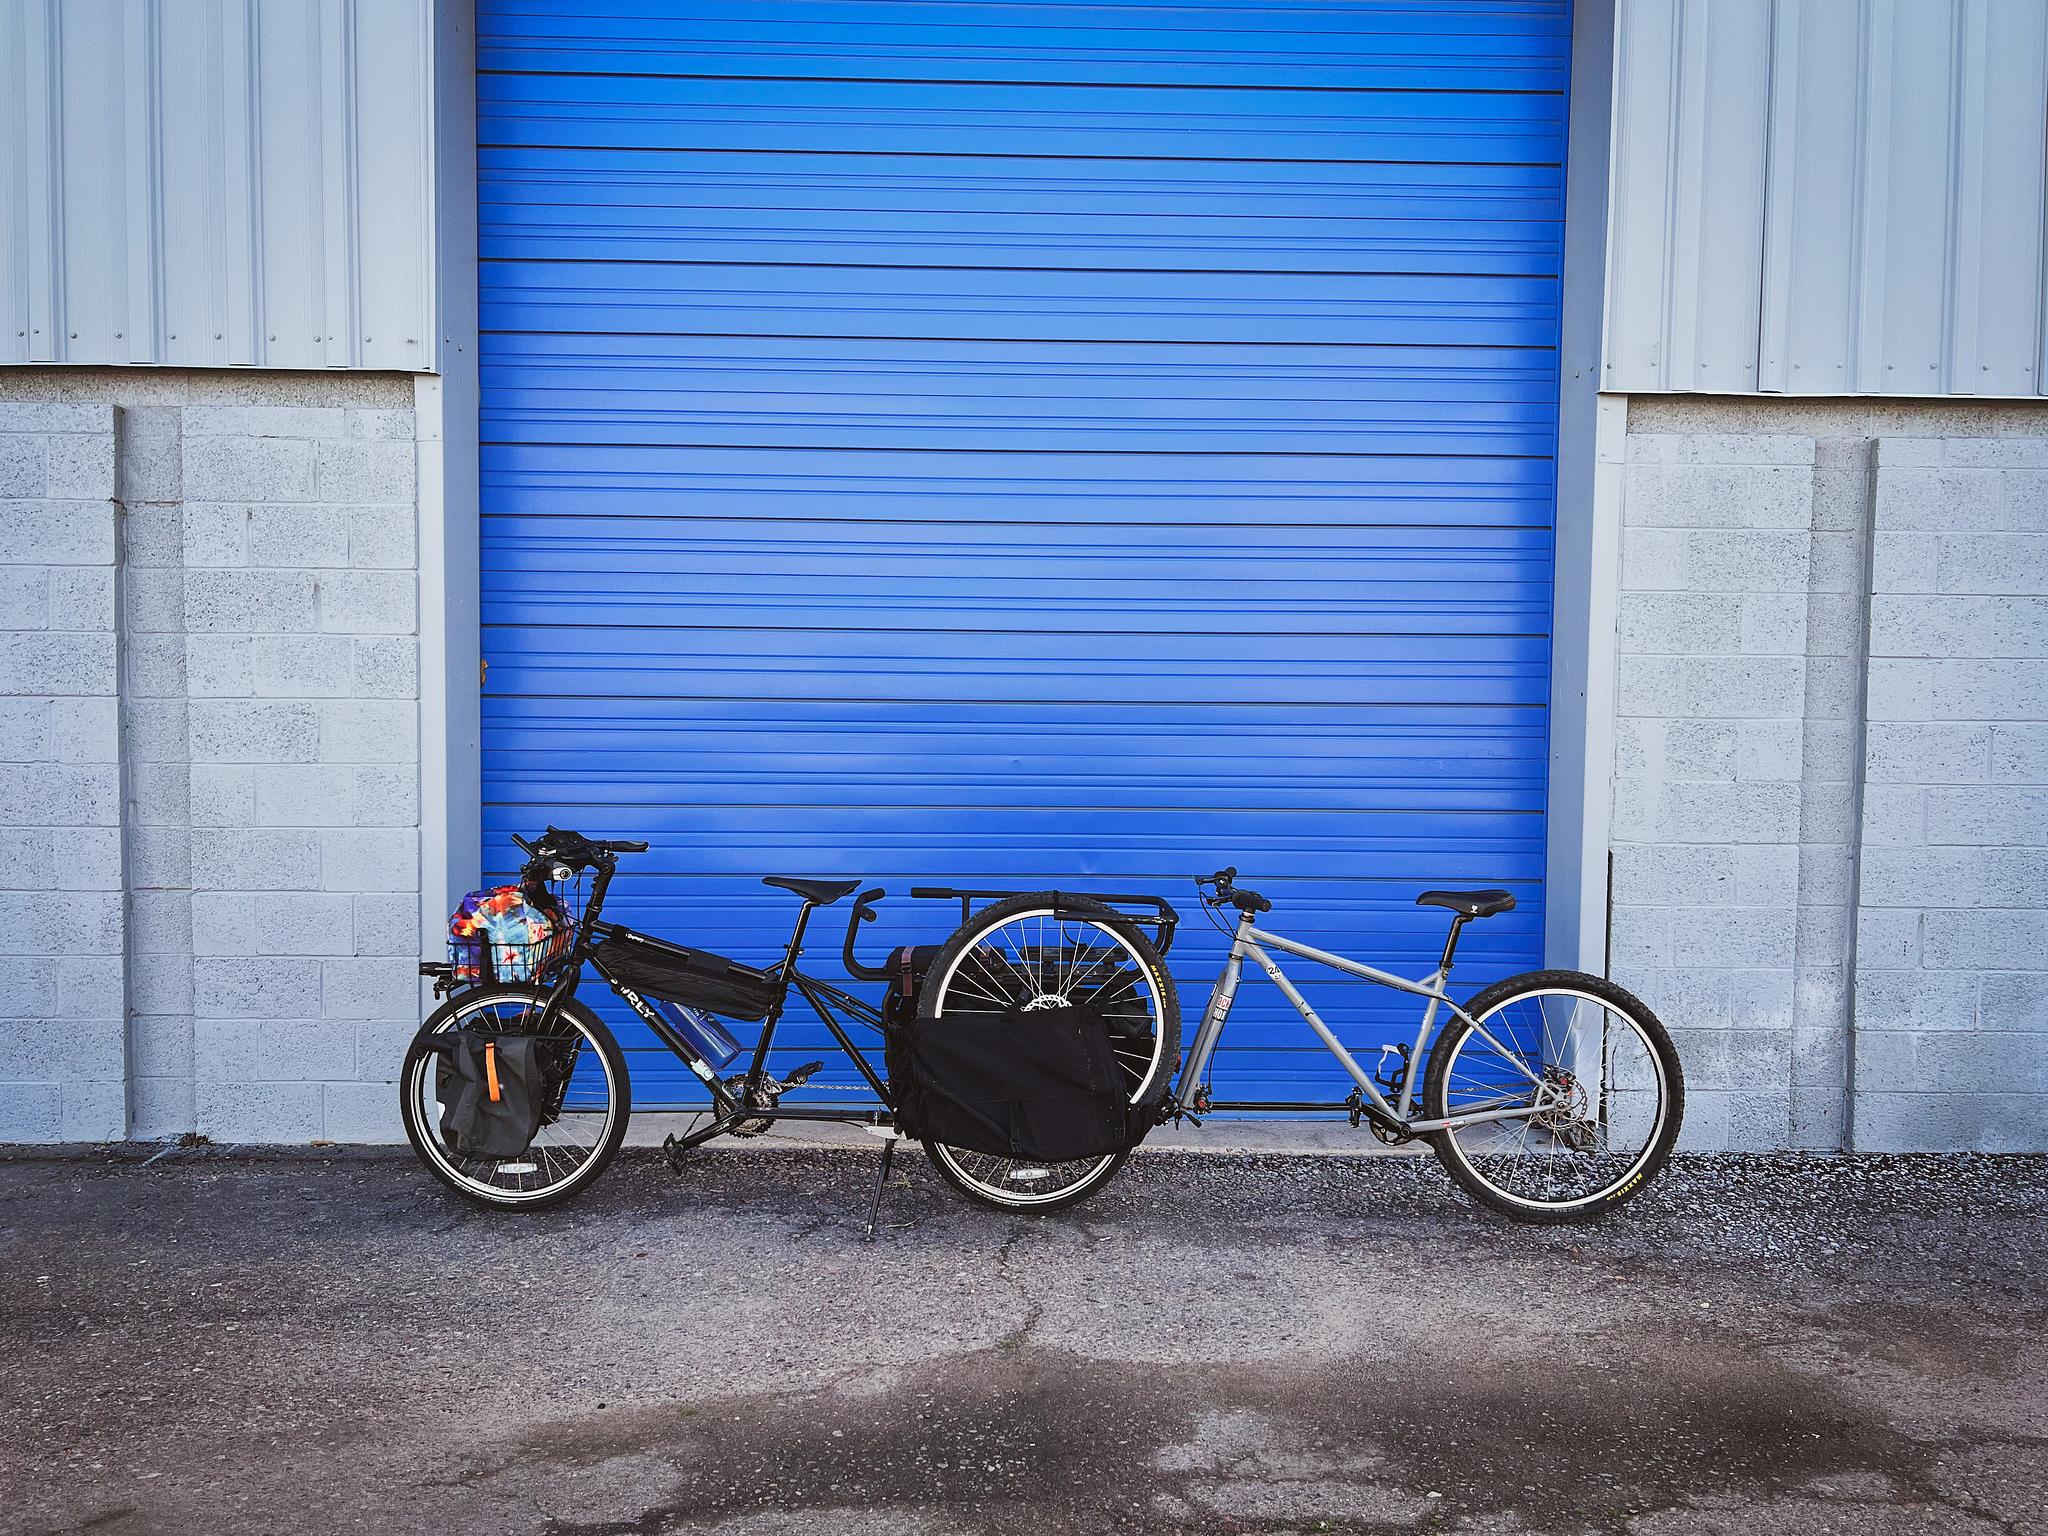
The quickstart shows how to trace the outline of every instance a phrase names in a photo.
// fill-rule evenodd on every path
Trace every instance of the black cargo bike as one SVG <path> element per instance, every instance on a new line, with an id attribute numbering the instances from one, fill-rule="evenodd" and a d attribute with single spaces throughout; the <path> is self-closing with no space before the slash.
<path id="1" fill-rule="evenodd" d="M 1164 962 L 1179 918 L 1168 902 L 1140 894 L 916 888 L 911 896 L 958 902 L 960 924 L 942 944 L 898 946 L 881 966 L 862 963 L 855 942 L 885 892 L 861 891 L 848 916 L 840 957 L 852 977 L 888 983 L 879 1008 L 798 968 L 812 914 L 856 894 L 860 882 L 768 878 L 799 901 L 793 932 L 779 961 L 762 969 L 633 931 L 600 915 L 621 855 L 645 851 L 645 842 L 595 840 L 551 827 L 537 840 L 515 839 L 527 857 L 518 885 L 489 894 L 484 929 L 455 928 L 450 959 L 421 965 L 443 1001 L 415 1035 L 399 1074 L 407 1136 L 429 1171 L 462 1196 L 494 1208 L 540 1208 L 567 1198 L 599 1176 L 624 1139 L 632 1101 L 625 1059 L 609 1029 L 577 994 L 586 964 L 705 1086 L 711 1106 L 666 1145 L 671 1161 L 719 1136 L 757 1134 L 779 1120 L 857 1123 L 885 1138 L 874 1198 L 879 1202 L 897 1137 L 915 1137 L 948 1185 L 969 1198 L 1004 1210 L 1057 1210 L 1100 1190 L 1152 1127 L 1217 1111 L 1341 1113 L 1388 1144 L 1425 1140 L 1457 1182 L 1484 1205 L 1524 1221 L 1592 1219 L 1638 1193 L 1669 1157 L 1683 1113 L 1683 1076 L 1667 1033 L 1642 1002 L 1602 977 L 1550 969 L 1507 978 L 1460 1005 L 1445 990 L 1462 928 L 1515 904 L 1507 891 L 1429 891 L 1417 901 L 1452 913 L 1441 962 L 1428 977 L 1408 979 L 1256 926 L 1273 905 L 1225 870 L 1197 881 L 1205 913 L 1235 912 L 1230 950 L 1183 1063 L 1178 992 Z M 1264 970 L 1353 1082 L 1344 1100 L 1244 1103 L 1214 1098 L 1206 1076 L 1247 959 Z M 1381 1048 L 1393 1069 L 1361 1066 L 1282 972 L 1272 950 L 1424 999 L 1416 1038 Z M 841 1107 L 784 1102 L 824 1064 L 771 1075 L 769 1053 L 792 995 L 803 999 L 856 1069 L 875 1102 Z M 880 1033 L 881 1068 L 849 1033 L 849 1024 Z M 719 1020 L 761 1027 L 747 1050 Z M 521 926 L 491 928 L 508 911 Z"/>

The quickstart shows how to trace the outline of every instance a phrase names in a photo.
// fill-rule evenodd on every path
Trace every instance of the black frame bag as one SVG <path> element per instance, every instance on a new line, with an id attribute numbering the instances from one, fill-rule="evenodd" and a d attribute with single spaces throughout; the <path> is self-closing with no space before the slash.
<path id="1" fill-rule="evenodd" d="M 1043 1162 L 1098 1158 L 1127 1150 L 1134 1142 L 1125 1075 L 1115 1056 L 1108 1027 L 1098 1009 L 1085 1004 L 956 1016 L 912 1023 L 890 1061 L 891 1088 L 897 1099 L 897 1121 L 908 1133 L 966 1151 Z"/>
<path id="2" fill-rule="evenodd" d="M 629 930 L 614 928 L 592 954 L 592 959 L 600 973 L 637 993 L 670 1001 L 738 1021 L 757 1022 L 767 1019 L 782 991 L 776 978 L 766 972 L 706 951 L 689 949 Z"/>
<path id="3" fill-rule="evenodd" d="M 442 1106 L 440 1128 L 445 1143 L 462 1157 L 505 1159 L 523 1155 L 540 1128 L 550 1095 L 540 1057 L 541 1041 L 532 1036 L 460 1030 L 453 1033 L 437 1062 L 436 1095 Z"/>

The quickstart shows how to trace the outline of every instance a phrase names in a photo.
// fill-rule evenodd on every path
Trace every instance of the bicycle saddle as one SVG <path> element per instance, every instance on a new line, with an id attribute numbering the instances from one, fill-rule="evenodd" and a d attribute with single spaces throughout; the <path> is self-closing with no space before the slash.
<path id="1" fill-rule="evenodd" d="M 765 877 L 762 884 L 791 891 L 813 905 L 822 906 L 831 905 L 855 890 L 862 883 L 858 880 L 842 881 L 826 881 L 781 877 Z"/>
<path id="2" fill-rule="evenodd" d="M 1470 918 L 1482 918 L 1511 910 L 1516 906 L 1515 897 L 1509 892 L 1497 888 L 1471 891 L 1430 890 L 1416 897 L 1416 905 L 1446 908 Z"/>

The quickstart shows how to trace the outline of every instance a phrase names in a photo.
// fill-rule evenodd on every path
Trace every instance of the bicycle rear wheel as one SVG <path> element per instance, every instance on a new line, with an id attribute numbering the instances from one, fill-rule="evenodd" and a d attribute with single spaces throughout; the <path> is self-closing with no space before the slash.
<path id="1" fill-rule="evenodd" d="M 410 1045 L 400 1072 L 401 1115 L 414 1151 L 434 1176 L 465 1199 L 499 1209 L 538 1209 L 564 1200 L 593 1181 L 613 1158 L 623 1140 L 630 1113 L 630 1087 L 623 1055 L 607 1027 L 585 1007 L 571 999 L 543 1026 L 542 1015 L 548 988 L 501 984 L 460 993 L 427 1018 Z M 501 1034 L 542 1034 L 548 1042 L 551 1097 L 542 1124 L 527 1149 L 516 1157 L 496 1159 L 467 1156 L 451 1146 L 441 1130 L 437 1039 L 461 1028 Z"/>
<path id="2" fill-rule="evenodd" d="M 1048 892 L 1006 898 L 974 914 L 942 947 L 919 990 L 919 1029 L 944 1028 L 947 1020 L 1057 1007 L 1086 1000 L 1103 1012 L 1132 1105 L 1149 1108 L 1163 1099 L 1179 1061 L 1180 1020 L 1176 991 L 1161 957 L 1133 922 L 1110 909 Z M 967 1198 L 1001 1209 L 1045 1211 L 1073 1205 L 1106 1185 L 1128 1154 L 1055 1163 L 984 1154 L 925 1139 L 924 1150 L 943 1178 Z"/>
<path id="3" fill-rule="evenodd" d="M 1541 971 L 1508 978 L 1475 996 L 1466 1009 L 1473 1022 L 1456 1017 L 1440 1031 L 1429 1057 L 1424 1089 L 1425 1117 L 1498 1116 L 1427 1134 L 1440 1160 L 1455 1181 L 1483 1205 L 1520 1221 L 1564 1224 L 1596 1219 L 1641 1191 L 1662 1167 L 1676 1142 L 1683 1116 L 1683 1077 L 1675 1048 L 1660 1021 L 1636 997 L 1606 979 L 1573 971 Z"/>

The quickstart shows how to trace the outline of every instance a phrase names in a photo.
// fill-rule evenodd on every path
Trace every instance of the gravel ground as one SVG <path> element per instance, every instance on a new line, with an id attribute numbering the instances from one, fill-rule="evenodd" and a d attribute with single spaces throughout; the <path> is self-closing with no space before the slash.
<path id="1" fill-rule="evenodd" d="M 1629 1209 L 1593 1229 L 1523 1229 L 1477 1212 L 1426 1159 L 1143 1154 L 1096 1200 L 1064 1218 L 1009 1218 L 960 1203 L 916 1157 L 901 1159 L 878 1243 L 859 1242 L 872 1152 L 703 1152 L 681 1176 L 637 1151 L 566 1209 L 511 1218 L 459 1205 L 402 1154 L 0 1157 L 0 1532 L 875 1533 L 1285 1532 L 2048 1533 L 2048 1159 L 1682 1159 Z"/>

